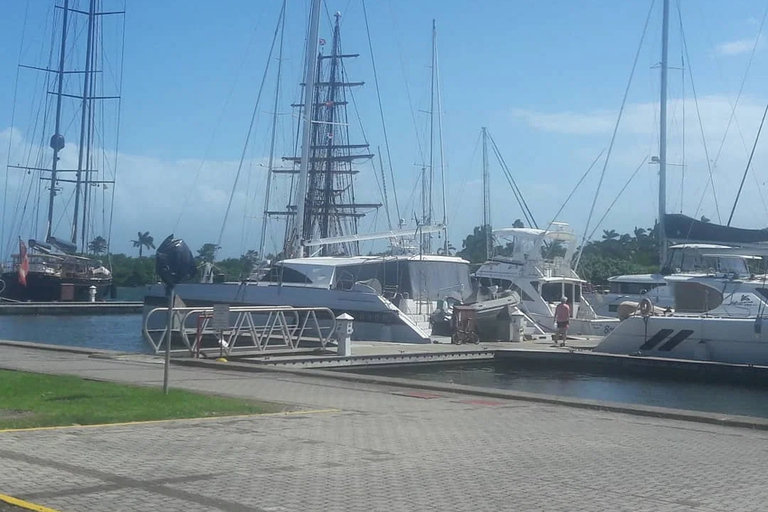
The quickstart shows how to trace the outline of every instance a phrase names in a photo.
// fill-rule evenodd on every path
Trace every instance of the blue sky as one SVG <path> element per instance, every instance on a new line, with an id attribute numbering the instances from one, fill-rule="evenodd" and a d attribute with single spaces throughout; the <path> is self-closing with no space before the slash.
<path id="1" fill-rule="evenodd" d="M 482 220 L 479 128 L 488 126 L 540 225 L 550 221 L 592 160 L 607 147 L 652 0 L 615 3 L 605 0 L 487 1 L 449 0 L 440 1 L 368 0 L 366 4 L 387 126 L 401 216 L 410 221 L 418 209 L 414 197 L 426 134 L 429 95 L 431 19 L 437 18 L 450 238 L 455 247 Z M 201 0 L 127 1 L 122 113 L 112 245 L 114 251 L 131 253 L 136 231 L 150 231 L 157 241 L 172 231 L 195 247 L 218 240 L 280 6 L 280 0 L 205 2 Z M 668 210 L 712 218 L 726 222 L 768 96 L 764 91 L 768 66 L 765 34 L 756 41 L 767 1 L 672 0 L 671 65 L 680 67 L 681 39 L 677 8 L 679 3 L 693 81 L 676 69 L 670 71 L 669 162 L 686 165 L 683 183 L 680 164 L 670 167 Z M 657 209 L 656 167 L 642 162 L 656 153 L 661 0 L 656 0 L 616 141 L 593 217 L 591 230 L 639 165 L 639 171 L 600 228 L 622 231 L 653 224 Z M 17 144 L 35 144 L 24 137 L 30 122 L 19 109 L 12 123 L 13 92 L 25 14 L 28 9 L 23 63 L 33 63 L 33 50 L 51 34 L 43 30 L 52 1 L 4 0 L 0 24 L 0 148 L 3 164 Z M 222 256 L 236 255 L 258 245 L 265 180 L 263 163 L 267 155 L 274 80 L 269 79 L 265 88 L 244 169 L 222 237 Z M 373 147 L 384 146 L 361 0 L 325 0 L 328 12 L 342 11 L 343 49 L 362 55 L 347 65 L 350 78 L 367 82 L 354 93 L 367 138 Z M 292 120 L 289 104 L 298 100 L 307 1 L 289 0 L 278 154 L 288 153 Z M 733 224 L 748 227 L 768 226 L 766 162 L 768 144 L 760 143 Z M 582 235 L 603 165 L 601 160 L 556 220 L 568 222 Z M 493 225 L 504 227 L 522 215 L 496 162 L 492 159 Z M 363 166 L 358 185 L 358 199 L 380 202 L 375 169 Z M 723 137 L 756 40 L 755 56 L 727 135 Z M 384 212 L 363 222 L 366 232 L 386 229 Z M 269 231 L 267 250 L 274 250 L 282 236 L 278 225 Z M 29 233 L 15 233 L 6 220 L 3 243 Z M 324 17 L 320 35 L 330 41 L 330 22 Z M 711 167 L 718 205 L 708 182 Z M 105 7 L 123 4 L 117 0 L 103 0 Z M 363 139 L 355 125 L 352 138 Z M 277 186 L 273 197 L 286 192 Z"/>

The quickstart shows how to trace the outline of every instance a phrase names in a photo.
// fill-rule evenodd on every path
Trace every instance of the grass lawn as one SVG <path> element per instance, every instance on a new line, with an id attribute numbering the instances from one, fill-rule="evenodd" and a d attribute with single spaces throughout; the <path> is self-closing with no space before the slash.
<path id="1" fill-rule="evenodd" d="M 0 429 L 69 425 L 79 425 L 184 418 L 190 418 L 276 412 L 286 410 L 285 405 L 203 395 L 186 391 L 171 389 L 168 395 L 164 395 L 161 389 L 86 380 L 78 377 L 49 375 L 14 371 L 0 370 Z"/>

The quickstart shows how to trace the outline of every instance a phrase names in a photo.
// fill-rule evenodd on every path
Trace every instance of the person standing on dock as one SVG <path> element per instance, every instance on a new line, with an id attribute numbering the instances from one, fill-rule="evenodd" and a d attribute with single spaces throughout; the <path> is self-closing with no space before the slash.
<path id="1" fill-rule="evenodd" d="M 555 344 L 556 346 L 559 338 L 561 339 L 560 346 L 565 346 L 569 324 L 571 309 L 567 302 L 567 297 L 563 296 L 560 301 L 555 310 L 555 320 L 557 329 L 555 337 Z"/>

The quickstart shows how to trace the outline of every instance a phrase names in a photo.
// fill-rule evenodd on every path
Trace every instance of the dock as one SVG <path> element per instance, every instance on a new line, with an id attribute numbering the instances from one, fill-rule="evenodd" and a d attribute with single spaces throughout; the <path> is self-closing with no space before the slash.
<path id="1" fill-rule="evenodd" d="M 0 316 L 17 315 L 103 315 L 128 314 L 138 314 L 142 312 L 143 305 L 142 301 L 116 301 L 114 302 L 31 302 L 24 303 L 18 302 L 0 302 Z"/>

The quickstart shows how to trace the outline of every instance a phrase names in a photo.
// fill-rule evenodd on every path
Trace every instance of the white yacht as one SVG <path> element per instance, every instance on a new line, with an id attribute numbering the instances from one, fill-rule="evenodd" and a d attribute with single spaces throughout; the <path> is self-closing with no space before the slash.
<path id="1" fill-rule="evenodd" d="M 687 243 L 669 246 L 668 263 L 664 266 L 671 274 L 666 275 L 661 273 L 620 275 L 609 278 L 609 289 L 604 291 L 589 291 L 584 294 L 599 316 L 618 316 L 620 304 L 627 301 L 637 303 L 647 298 L 656 306 L 663 309 L 674 309 L 675 300 L 666 278 L 670 276 L 679 276 L 698 277 L 702 279 L 712 279 L 719 283 L 722 279 L 747 278 L 750 274 L 748 261 L 757 257 L 744 254 L 734 253 L 734 247 L 716 244 L 693 244 Z M 743 253 L 747 251 L 738 250 Z"/>
<path id="2" fill-rule="evenodd" d="M 713 281 L 701 277 L 680 275 L 667 278 L 675 296 L 676 312 L 666 315 L 632 316 L 621 322 L 618 327 L 605 337 L 593 351 L 602 353 L 708 361 L 737 364 L 768 365 L 768 288 L 766 275 L 746 280 L 723 281 L 720 288 L 713 286 Z"/>
<path id="3" fill-rule="evenodd" d="M 314 307 L 327 307 L 336 314 L 349 313 L 355 320 L 353 339 L 371 341 L 384 341 L 414 343 L 431 343 L 429 315 L 437 309 L 439 301 L 450 299 L 461 302 L 470 295 L 469 262 L 457 257 L 430 255 L 402 255 L 398 256 L 324 257 L 288 259 L 275 263 L 259 282 L 203 283 L 185 283 L 178 285 L 176 291 L 187 306 L 207 306 L 218 303 L 234 305 Z M 164 307 L 167 303 L 164 287 L 160 285 L 147 286 L 144 300 L 145 314 L 155 307 Z M 161 322 L 148 328 L 161 328 L 163 319 L 158 317 Z"/>
<path id="4" fill-rule="evenodd" d="M 570 263 L 576 244 L 576 237 L 564 223 L 553 223 L 551 229 L 507 228 L 492 231 L 496 235 L 513 239 L 513 255 L 508 257 L 502 256 L 494 257 L 480 266 L 474 275 L 480 286 L 487 288 L 496 287 L 500 290 L 512 290 L 521 297 L 519 308 L 544 331 L 554 332 L 554 310 L 563 295 L 568 298 L 572 316 L 569 333 L 577 335 L 606 335 L 619 324 L 619 319 L 598 316 L 581 292 L 587 284 L 571 267 Z M 557 242 L 565 247 L 565 255 L 553 257 L 544 255 Z"/>

